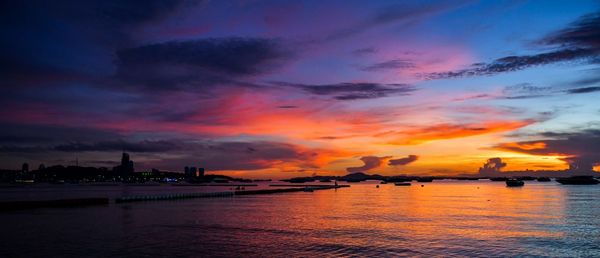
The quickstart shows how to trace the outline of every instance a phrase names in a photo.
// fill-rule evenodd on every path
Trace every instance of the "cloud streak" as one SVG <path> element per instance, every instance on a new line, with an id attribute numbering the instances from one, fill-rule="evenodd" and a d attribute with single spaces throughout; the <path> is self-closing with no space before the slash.
<path id="1" fill-rule="evenodd" d="M 403 158 L 395 159 L 391 159 L 388 161 L 388 165 L 391 166 L 400 166 L 407 165 L 414 162 L 418 160 L 419 157 L 416 155 L 408 155 L 407 157 Z"/>
<path id="2" fill-rule="evenodd" d="M 281 82 L 276 82 L 277 85 L 297 88 L 309 93 L 316 95 L 326 96 L 330 96 L 334 99 L 339 100 L 350 100 L 367 99 L 380 98 L 390 96 L 405 96 L 410 94 L 417 90 L 414 86 L 407 84 L 384 84 L 367 82 L 328 84 L 297 84 Z"/>
<path id="3" fill-rule="evenodd" d="M 367 171 L 380 167 L 384 160 L 391 158 L 391 156 L 380 157 L 374 156 L 364 156 L 359 159 L 364 163 L 363 166 L 357 167 L 350 167 L 346 168 L 346 171 L 350 173 L 364 172 Z"/>

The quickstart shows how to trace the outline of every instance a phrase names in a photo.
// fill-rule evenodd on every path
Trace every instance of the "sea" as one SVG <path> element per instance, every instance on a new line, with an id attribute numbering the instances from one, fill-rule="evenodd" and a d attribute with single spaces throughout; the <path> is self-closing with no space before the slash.
<path id="1" fill-rule="evenodd" d="M 351 184 L 348 188 L 314 191 L 212 198 L 116 203 L 112 200 L 108 205 L 67 208 L 47 208 L 7 211 L 0 212 L 0 257 L 600 257 L 600 185 L 561 185 L 555 182 L 527 181 L 524 187 L 506 187 L 504 182 L 439 180 L 428 183 L 413 182 L 411 186 L 398 186 L 371 181 Z M 204 186 L 180 186 L 162 185 L 144 186 L 48 185 L 39 184 L 28 186 L 0 186 L 0 201 L 56 199 L 63 198 L 108 197 L 112 199 L 123 196 L 222 191 L 231 191 L 232 187 Z M 277 182 L 262 182 L 257 186 L 245 189 L 264 189 Z"/>

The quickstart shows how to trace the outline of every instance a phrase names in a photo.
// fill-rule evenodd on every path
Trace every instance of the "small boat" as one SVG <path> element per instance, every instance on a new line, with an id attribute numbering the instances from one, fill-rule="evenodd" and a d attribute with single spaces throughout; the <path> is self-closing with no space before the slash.
<path id="1" fill-rule="evenodd" d="M 599 184 L 600 182 L 592 177 L 593 176 L 572 176 L 574 177 L 556 179 L 556 181 L 562 184 L 567 185 L 592 185 Z"/>
<path id="2" fill-rule="evenodd" d="M 411 186 L 411 183 L 409 182 L 397 182 L 393 185 L 398 186 Z"/>
<path id="3" fill-rule="evenodd" d="M 514 179 L 509 179 L 506 181 L 506 185 L 509 187 L 519 187 L 524 186 L 524 182 L 522 180 Z"/>
<path id="4" fill-rule="evenodd" d="M 541 177 L 537 178 L 537 181 L 540 182 L 550 182 L 551 180 L 550 178 L 546 177 Z"/>

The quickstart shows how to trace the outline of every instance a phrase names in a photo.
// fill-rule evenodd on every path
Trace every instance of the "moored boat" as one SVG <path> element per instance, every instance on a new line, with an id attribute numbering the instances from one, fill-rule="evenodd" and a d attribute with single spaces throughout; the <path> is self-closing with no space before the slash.
<path id="1" fill-rule="evenodd" d="M 537 178 L 537 181 L 540 182 L 550 182 L 551 180 L 550 178 L 546 177 L 541 177 Z"/>
<path id="2" fill-rule="evenodd" d="M 509 187 L 519 187 L 524 186 L 524 182 L 522 180 L 514 179 L 509 179 L 506 181 L 506 185 Z"/>
<path id="3" fill-rule="evenodd" d="M 393 185 L 398 186 L 409 186 L 412 184 L 408 182 L 397 182 Z"/>

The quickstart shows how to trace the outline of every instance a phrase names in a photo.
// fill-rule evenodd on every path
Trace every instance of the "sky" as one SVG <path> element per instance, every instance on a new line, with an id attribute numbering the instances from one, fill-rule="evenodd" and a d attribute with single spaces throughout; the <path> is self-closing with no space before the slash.
<path id="1" fill-rule="evenodd" d="M 118 164 L 122 151 L 130 153 L 137 171 L 152 169 L 182 171 L 184 166 L 204 167 L 209 172 L 249 178 L 285 178 L 316 175 L 342 175 L 354 172 L 388 175 L 450 175 L 476 173 L 490 158 L 501 170 L 600 170 L 600 28 L 600 1 L 173 1 L 107 1 L 1 1 L 0 10 L 0 167 L 16 169 L 25 161 L 32 167 L 57 164 L 112 167 Z"/>

